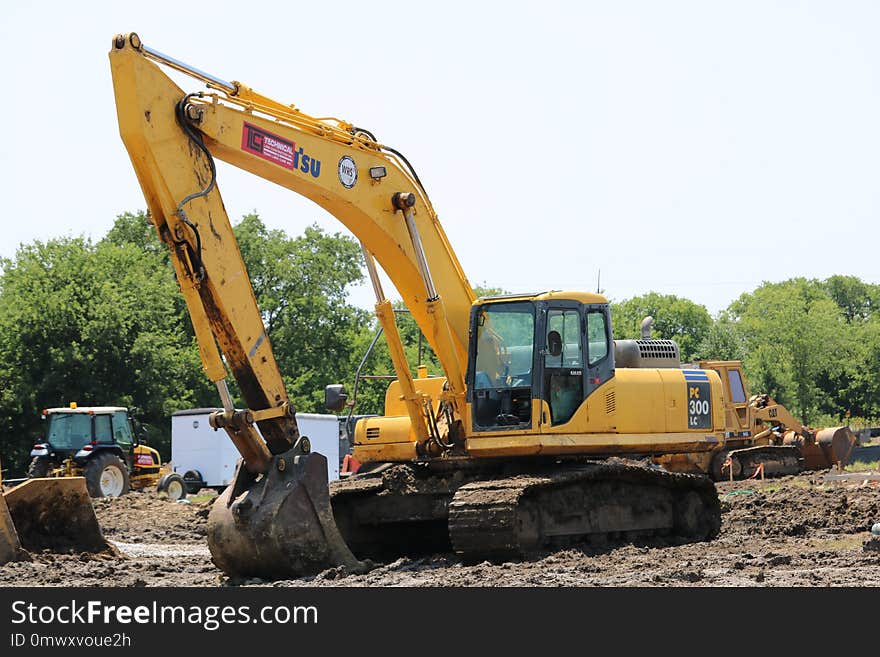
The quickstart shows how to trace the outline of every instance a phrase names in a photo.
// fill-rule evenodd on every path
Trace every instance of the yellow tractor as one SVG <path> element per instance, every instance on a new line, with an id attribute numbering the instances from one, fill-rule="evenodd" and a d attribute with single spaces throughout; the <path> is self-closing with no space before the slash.
<path id="1" fill-rule="evenodd" d="M 717 481 L 731 479 L 747 479 L 762 473 L 767 476 L 795 474 L 805 470 L 819 470 L 847 464 L 858 439 L 848 426 L 816 429 L 803 425 L 782 405 L 766 394 L 751 394 L 746 381 L 741 361 L 702 360 L 695 363 L 699 370 L 716 372 L 721 379 L 725 431 L 724 441 L 716 450 L 681 454 L 666 454 L 656 458 L 656 462 L 673 471 L 707 473 Z"/>
<path id="2" fill-rule="evenodd" d="M 78 407 L 75 402 L 68 407 L 44 409 L 42 416 L 47 425 L 43 440 L 33 446 L 28 473 L 29 478 L 84 477 L 88 493 L 93 497 L 113 497 L 125 494 L 132 488 L 141 489 L 156 485 L 159 492 L 176 501 L 186 496 L 186 489 L 182 476 L 172 471 L 169 463 L 163 464 L 158 451 L 143 444 L 146 436 L 144 431 L 136 432 L 128 409 L 121 407 Z"/>

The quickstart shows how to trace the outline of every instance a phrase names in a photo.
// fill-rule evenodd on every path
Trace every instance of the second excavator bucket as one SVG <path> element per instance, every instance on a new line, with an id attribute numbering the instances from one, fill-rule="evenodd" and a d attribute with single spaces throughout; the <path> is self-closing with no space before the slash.
<path id="1" fill-rule="evenodd" d="M 65 477 L 61 478 L 38 478 L 30 479 L 10 489 L 3 494 L 3 507 L 8 507 L 8 514 L 22 548 L 27 551 L 78 552 L 108 552 L 114 554 L 119 553 L 103 536 L 83 477 Z"/>
<path id="2" fill-rule="evenodd" d="M 268 472 L 258 476 L 249 473 L 239 460 L 234 481 L 215 501 L 208 518 L 208 542 L 214 563 L 229 576 L 275 579 L 306 576 L 336 566 L 343 566 L 350 572 L 360 572 L 366 567 L 354 557 L 336 526 L 330 503 L 326 458 L 319 453 L 297 454 L 293 450 L 273 457 Z"/>
<path id="3" fill-rule="evenodd" d="M 784 443 L 799 447 L 804 460 L 804 468 L 808 470 L 816 470 L 834 467 L 838 464 L 843 465 L 848 464 L 854 447 L 857 442 L 855 435 L 848 426 L 841 426 L 818 430 L 813 434 L 801 435 L 792 431 L 786 434 Z"/>
<path id="4" fill-rule="evenodd" d="M 24 558 L 25 554 L 21 547 L 16 529 L 5 500 L 5 496 L 0 493 L 0 565 L 11 561 L 15 561 Z"/>

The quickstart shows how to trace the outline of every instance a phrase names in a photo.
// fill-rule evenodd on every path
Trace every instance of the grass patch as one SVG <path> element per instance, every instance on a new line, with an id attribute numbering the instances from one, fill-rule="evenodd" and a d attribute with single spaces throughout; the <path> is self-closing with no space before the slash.
<path id="1" fill-rule="evenodd" d="M 210 501 L 216 498 L 218 496 L 213 492 L 211 493 L 201 493 L 187 496 L 188 501 L 192 503 L 202 503 Z"/>
<path id="2" fill-rule="evenodd" d="M 869 470 L 880 470 L 880 459 L 868 462 L 862 461 L 855 461 L 845 466 L 845 471 L 850 472 L 857 472 Z"/>
<path id="3" fill-rule="evenodd" d="M 794 478 L 786 480 L 782 480 L 771 478 L 765 480 L 763 485 L 759 482 L 752 484 L 753 489 L 757 492 L 762 493 L 770 493 L 785 489 L 799 489 L 815 491 L 830 490 L 827 485 L 813 483 L 809 480 Z"/>
<path id="4" fill-rule="evenodd" d="M 861 549 L 864 541 L 864 534 L 856 534 L 830 539 L 812 539 L 808 542 L 811 548 L 836 551 L 842 551 L 856 549 Z"/>

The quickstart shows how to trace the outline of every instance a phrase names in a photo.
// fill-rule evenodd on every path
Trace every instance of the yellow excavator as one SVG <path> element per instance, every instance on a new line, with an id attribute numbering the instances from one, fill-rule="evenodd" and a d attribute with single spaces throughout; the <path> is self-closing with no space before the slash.
<path id="1" fill-rule="evenodd" d="M 613 342 L 608 301 L 603 295 L 574 291 L 550 291 L 477 299 L 413 167 L 400 152 L 380 142 L 371 132 L 335 118 L 314 118 L 292 105 L 275 101 L 244 85 L 208 74 L 145 45 L 135 33 L 114 36 L 109 55 L 120 131 L 160 239 L 167 246 L 194 327 L 205 372 L 216 385 L 224 408 L 211 416 L 212 427 L 226 431 L 241 455 L 232 484 L 219 496 L 209 515 L 208 541 L 213 560 L 226 574 L 268 577 L 300 576 L 338 565 L 357 571 L 366 559 L 422 550 L 452 550 L 466 559 L 515 558 L 574 541 L 709 540 L 720 530 L 720 509 L 715 489 L 708 477 L 669 472 L 650 463 L 651 455 L 715 451 L 725 440 L 722 388 L 717 371 L 681 368 L 673 342 L 661 340 Z M 355 428 L 354 457 L 363 465 L 358 474 L 328 487 L 326 460 L 299 431 L 216 181 L 215 157 L 305 196 L 337 218 L 360 240 L 397 378 L 387 389 L 384 415 L 360 420 Z M 437 356 L 443 373 L 413 378 L 377 268 L 388 275 Z M 207 88 L 187 94 L 163 71 L 165 66 L 204 83 Z M 346 402 L 342 386 L 327 386 L 327 408 L 341 409 Z M 246 409 L 236 411 L 227 384 L 227 368 L 238 384 Z"/>

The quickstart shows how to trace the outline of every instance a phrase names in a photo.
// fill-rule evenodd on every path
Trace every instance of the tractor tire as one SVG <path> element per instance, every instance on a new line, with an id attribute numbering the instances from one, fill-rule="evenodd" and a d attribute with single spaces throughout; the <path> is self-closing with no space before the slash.
<path id="1" fill-rule="evenodd" d="M 34 457 L 29 465 L 27 472 L 27 478 L 43 478 L 47 476 L 49 472 L 53 469 L 53 465 L 50 459 L 46 457 Z"/>
<path id="2" fill-rule="evenodd" d="M 177 473 L 170 473 L 161 477 L 157 485 L 157 492 L 163 493 L 172 501 L 177 501 L 186 497 L 187 493 L 187 487 L 183 477 Z"/>
<path id="3" fill-rule="evenodd" d="M 90 458 L 84 469 L 84 474 L 88 491 L 91 497 L 114 497 L 123 495 L 130 490 L 130 482 L 128 469 L 120 457 L 111 452 L 103 451 Z"/>

